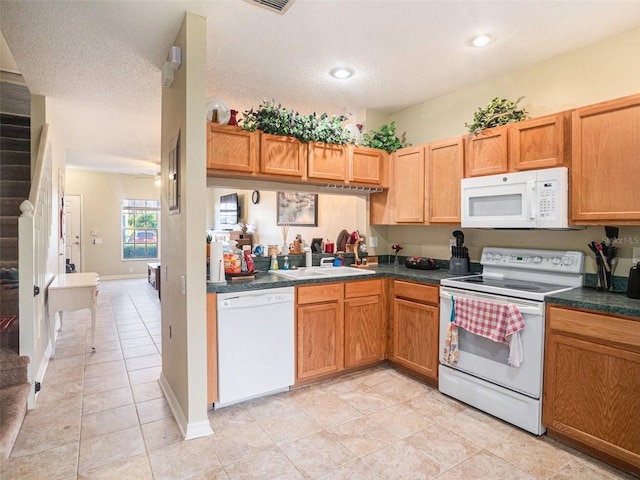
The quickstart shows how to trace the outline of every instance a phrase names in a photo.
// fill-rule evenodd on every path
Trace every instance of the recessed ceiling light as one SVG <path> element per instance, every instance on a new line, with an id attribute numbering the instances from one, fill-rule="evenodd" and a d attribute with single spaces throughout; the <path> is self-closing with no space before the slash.
<path id="1" fill-rule="evenodd" d="M 334 78 L 343 79 L 351 77 L 351 76 L 355 73 L 353 69 L 348 67 L 335 67 L 330 71 L 330 75 L 334 77 Z"/>
<path id="2" fill-rule="evenodd" d="M 492 39 L 488 36 L 484 35 L 481 35 L 476 37 L 472 40 L 472 45 L 478 47 L 482 47 L 488 45 Z"/>

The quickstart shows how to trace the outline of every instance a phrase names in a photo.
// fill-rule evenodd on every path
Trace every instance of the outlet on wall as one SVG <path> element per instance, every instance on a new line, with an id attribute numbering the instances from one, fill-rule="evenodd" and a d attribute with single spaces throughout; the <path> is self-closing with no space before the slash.
<path id="1" fill-rule="evenodd" d="M 378 238 L 373 236 L 369 238 L 369 247 L 374 248 L 378 246 Z"/>
<path id="2" fill-rule="evenodd" d="M 450 244 L 450 247 L 456 246 L 456 240 L 457 239 L 453 238 L 449 240 Z"/>
<path id="3" fill-rule="evenodd" d="M 133 267 L 130 266 L 129 269 L 129 273 L 133 273 Z"/>

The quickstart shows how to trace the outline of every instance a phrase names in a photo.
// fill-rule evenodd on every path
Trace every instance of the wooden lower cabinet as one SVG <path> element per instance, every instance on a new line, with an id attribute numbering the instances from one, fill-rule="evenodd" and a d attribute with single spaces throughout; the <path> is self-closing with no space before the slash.
<path id="1" fill-rule="evenodd" d="M 332 373 L 338 372 L 344 368 L 344 349 L 343 345 L 344 329 L 343 283 L 302 286 L 296 288 L 297 307 L 296 312 L 296 332 L 297 352 L 296 380 L 303 380 Z"/>
<path id="2" fill-rule="evenodd" d="M 345 352 L 345 368 L 370 364 L 384 360 L 385 313 L 382 297 L 382 282 L 379 278 L 375 280 L 347 283 L 345 285 L 345 302 L 344 306 L 345 338 L 344 346 Z"/>
<path id="3" fill-rule="evenodd" d="M 608 462 L 640 475 L 640 321 L 606 314 L 569 309 L 551 305 L 547 307 L 543 411 L 543 424 L 547 427 L 549 436 L 558 438 Z"/>
<path id="4" fill-rule="evenodd" d="M 333 302 L 325 304 L 298 306 L 297 335 L 297 379 L 303 379 L 340 371 L 344 368 L 344 356 L 342 343 L 343 333 L 343 310 L 341 302 Z"/>
<path id="5" fill-rule="evenodd" d="M 391 356 L 391 361 L 418 375 L 431 383 L 437 384 L 439 327 L 438 287 L 423 285 L 395 280 L 394 285 L 393 314 Z"/>
<path id="6" fill-rule="evenodd" d="M 336 374 L 348 368 L 354 368 L 372 364 L 384 360 L 385 350 L 385 296 L 383 292 L 381 279 L 303 286 L 296 287 L 297 306 L 296 311 L 296 350 L 297 356 L 296 383 L 304 383 Z"/>

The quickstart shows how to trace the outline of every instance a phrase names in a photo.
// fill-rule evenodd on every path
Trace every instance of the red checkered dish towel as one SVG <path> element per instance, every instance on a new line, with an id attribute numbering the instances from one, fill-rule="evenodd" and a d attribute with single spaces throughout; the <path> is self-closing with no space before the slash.
<path id="1" fill-rule="evenodd" d="M 510 348 L 509 357 L 509 365 L 514 368 L 520 367 L 523 359 L 522 344 L 518 331 L 524 329 L 525 324 L 517 306 L 513 304 L 501 304 L 460 297 L 455 299 L 455 317 L 454 324 L 474 334 L 479 335 L 499 343 L 507 344 Z"/>

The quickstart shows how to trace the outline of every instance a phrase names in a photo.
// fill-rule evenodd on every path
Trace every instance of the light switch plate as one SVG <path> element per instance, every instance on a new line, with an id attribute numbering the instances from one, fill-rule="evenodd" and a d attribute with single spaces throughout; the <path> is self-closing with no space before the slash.
<path id="1" fill-rule="evenodd" d="M 378 246 L 378 238 L 373 236 L 369 238 L 369 246 L 372 248 L 374 248 Z"/>

